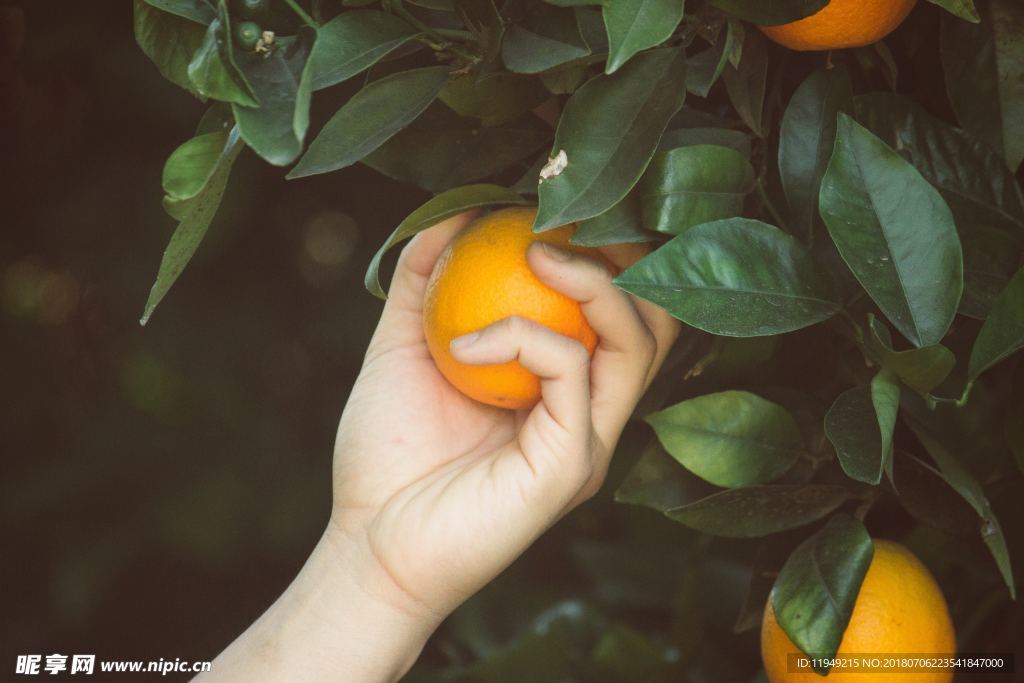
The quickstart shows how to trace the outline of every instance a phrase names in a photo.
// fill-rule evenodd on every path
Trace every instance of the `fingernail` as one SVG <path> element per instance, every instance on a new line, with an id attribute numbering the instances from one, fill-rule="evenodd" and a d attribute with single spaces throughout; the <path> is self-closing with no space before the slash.
<path id="1" fill-rule="evenodd" d="M 566 250 L 561 249 L 545 242 L 540 242 L 541 246 L 545 254 L 552 259 L 557 261 L 564 262 L 569 261 L 572 257 L 572 253 Z"/>
<path id="2" fill-rule="evenodd" d="M 481 337 L 480 332 L 473 332 L 453 339 L 450 343 L 450 349 L 453 350 L 461 348 L 466 348 L 474 344 Z"/>

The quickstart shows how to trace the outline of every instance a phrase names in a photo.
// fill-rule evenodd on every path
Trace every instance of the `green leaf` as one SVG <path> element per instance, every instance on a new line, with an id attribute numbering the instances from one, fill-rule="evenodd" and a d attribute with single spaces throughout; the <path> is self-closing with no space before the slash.
<path id="1" fill-rule="evenodd" d="M 355 10 L 342 13 L 318 29 L 316 40 L 309 58 L 310 78 L 314 90 L 319 90 L 344 81 L 360 73 L 417 35 L 418 31 L 402 19 L 385 12 L 374 10 Z"/>
<path id="2" fill-rule="evenodd" d="M 520 73 L 538 73 L 590 55 L 591 51 L 581 34 L 576 13 L 572 10 L 538 4 L 533 6 L 523 22 L 513 24 L 506 29 L 502 45 L 502 60 L 509 71 Z"/>
<path id="3" fill-rule="evenodd" d="M 740 337 L 765 336 L 788 332 L 815 324 L 837 313 L 839 308 L 829 276 L 796 239 L 775 227 L 753 220 L 737 218 L 697 226 L 680 235 L 629 268 L 615 279 L 615 283 L 626 291 L 655 303 L 683 322 L 713 334 Z"/>
<path id="4" fill-rule="evenodd" d="M 801 544 L 792 554 L 783 567 L 772 589 L 770 600 L 777 620 L 782 629 L 802 652 L 817 658 L 833 658 L 839 649 L 843 634 L 849 622 L 860 587 L 871 563 L 874 550 L 870 536 L 860 522 L 839 514 L 828 521 L 824 528 Z M 827 672 L 827 668 L 815 669 L 822 674 Z"/>
<path id="5" fill-rule="evenodd" d="M 915 519 L 959 536 L 968 537 L 975 535 L 981 522 L 976 512 L 957 492 L 935 468 L 907 452 L 897 450 L 894 459 L 893 486 L 898 492 L 897 500 Z"/>
<path id="6" fill-rule="evenodd" d="M 539 188 L 539 208 L 534 230 L 539 232 L 602 214 L 621 200 L 637 182 L 653 156 L 666 125 L 681 107 L 685 96 L 685 55 L 681 49 L 658 49 L 638 55 L 612 75 L 598 75 L 575 92 L 566 104 L 557 128 L 552 156 L 565 151 L 568 163 L 561 173 L 543 180 Z"/>
<path id="7" fill-rule="evenodd" d="M 1024 158 L 1024 41 L 1019 40 L 1024 30 L 1024 8 L 1015 0 L 979 0 L 981 23 L 969 23 L 943 15 L 941 52 L 948 93 L 957 117 L 964 127 L 1003 155 L 1009 169 L 1015 170 Z"/>
<path id="8" fill-rule="evenodd" d="M 601 215 L 578 222 L 576 231 L 570 239 L 570 243 L 579 245 L 592 247 L 621 244 L 651 242 L 657 237 L 643 228 L 640 218 L 640 209 L 632 194 L 631 194 Z"/>
<path id="9" fill-rule="evenodd" d="M 256 107 L 260 105 L 247 80 L 235 62 L 232 33 L 230 19 L 225 0 L 220 0 L 218 7 L 218 16 L 208 26 L 203 41 L 188 66 L 188 77 L 194 88 L 201 96 L 251 107 Z"/>
<path id="10" fill-rule="evenodd" d="M 193 137 L 181 145 L 168 157 L 163 170 L 162 186 L 166 194 L 163 201 L 164 206 L 170 215 L 179 220 L 184 218 L 196 197 L 207 187 L 222 155 L 229 135 L 228 131 L 216 131 Z"/>
<path id="11" fill-rule="evenodd" d="M 821 214 L 842 257 L 863 287 L 902 334 L 917 347 L 935 344 L 943 338 L 955 315 L 963 289 L 963 257 L 952 214 L 939 194 L 913 167 L 882 141 L 845 114 L 840 113 L 835 150 L 822 183 L 820 202 Z"/>
<path id="12" fill-rule="evenodd" d="M 802 440 L 797 422 L 786 409 L 749 392 L 725 391 L 688 400 L 648 416 L 646 420 L 654 429 L 664 448 L 689 471 L 717 486 L 735 487 L 767 483 L 779 477 L 791 467 L 802 451 Z"/>
<path id="13" fill-rule="evenodd" d="M 1024 347 L 1024 268 L 1021 268 L 1013 277 L 1007 286 L 994 302 L 991 312 L 981 329 L 971 352 L 968 375 L 972 381 L 979 377 L 985 371 Z"/>
<path id="14" fill-rule="evenodd" d="M 140 321 L 141 326 L 146 324 L 157 306 L 162 300 L 190 260 L 206 232 L 220 204 L 234 161 L 244 146 L 235 127 L 229 135 L 214 169 L 200 193 L 195 196 L 195 200 L 181 219 L 163 255 L 156 280 L 151 290 Z"/>
<path id="15" fill-rule="evenodd" d="M 865 341 L 866 349 L 874 361 L 882 367 L 891 371 L 909 387 L 923 395 L 938 387 L 949 375 L 955 364 L 955 357 L 949 349 L 941 345 L 934 345 L 902 351 L 895 351 L 890 333 L 887 327 L 872 314 L 868 314 L 870 335 Z"/>
<path id="16" fill-rule="evenodd" d="M 205 0 L 144 0 L 147 4 L 158 9 L 178 16 L 199 24 L 206 26 L 216 18 L 217 14 L 213 7 Z"/>
<path id="17" fill-rule="evenodd" d="M 963 315 L 981 320 L 987 319 L 996 298 L 1007 285 L 1018 267 L 1020 254 L 1024 249 L 1024 233 L 1016 234 L 1003 229 L 984 225 L 959 222 L 958 226 L 964 255 L 964 266 L 965 288 L 958 312 Z"/>
<path id="18" fill-rule="evenodd" d="M 742 33 L 735 31 L 735 22 L 729 22 L 724 38 L 720 35 L 712 46 L 688 58 L 687 83 L 687 88 L 690 93 L 705 99 L 713 86 L 721 75 L 728 61 L 729 56 L 736 47 L 737 33 L 742 39 Z"/>
<path id="19" fill-rule="evenodd" d="M 885 463 L 891 459 L 893 434 L 899 403 L 899 386 L 890 372 L 884 370 L 875 376 L 869 386 L 860 386 L 847 390 L 836 399 L 825 418 L 825 433 L 836 450 L 840 464 L 847 475 L 853 479 L 873 485 L 880 483 Z"/>
<path id="20" fill-rule="evenodd" d="M 765 137 L 769 129 L 764 118 L 764 111 L 770 53 L 768 49 L 769 41 L 757 31 L 747 31 L 743 40 L 741 57 L 739 65 L 727 64 L 722 73 L 728 95 L 737 113 L 746 125 L 759 137 Z"/>
<path id="21" fill-rule="evenodd" d="M 980 22 L 980 17 L 973 0 L 928 0 L 933 4 L 938 5 L 954 15 L 972 23 L 976 23 Z"/>
<path id="22" fill-rule="evenodd" d="M 713 145 L 730 148 L 738 152 L 746 158 L 750 157 L 751 147 L 749 134 L 734 130 L 717 128 L 681 128 L 665 132 L 659 144 L 659 152 L 677 148 L 698 145 Z"/>
<path id="23" fill-rule="evenodd" d="M 669 38 L 683 17 L 684 0 L 617 0 L 603 5 L 602 12 L 609 43 L 609 51 L 606 69 L 607 74 L 614 73 L 638 52 L 658 45 Z"/>
<path id="24" fill-rule="evenodd" d="M 674 509 L 705 497 L 714 491 L 713 487 L 681 466 L 679 462 L 667 453 L 655 438 L 645 447 L 640 456 L 614 494 L 616 502 L 643 506 L 663 513 L 670 509 Z"/>
<path id="25" fill-rule="evenodd" d="M 921 174 L 940 190 L 960 223 L 978 223 L 1008 228 L 1018 234 L 1024 231 L 1024 194 L 1001 158 L 988 147 L 965 132 L 954 128 L 934 118 L 914 102 L 893 94 L 878 93 L 855 97 L 857 119 L 913 164 Z"/>
<path id="26" fill-rule="evenodd" d="M 809 524 L 822 518 L 834 511 L 848 498 L 847 490 L 837 486 L 809 484 L 750 486 L 723 491 L 683 506 L 666 510 L 666 516 L 689 527 L 710 535 L 732 538 L 753 538 L 777 533 Z"/>
<path id="27" fill-rule="evenodd" d="M 818 201 L 821 183 L 834 147 L 838 113 L 853 113 L 852 87 L 847 70 L 840 68 L 822 68 L 815 71 L 798 87 L 785 111 L 781 126 L 778 159 L 782 182 L 795 227 L 804 235 L 812 234 L 818 212 Z"/>
<path id="28" fill-rule="evenodd" d="M 711 145 L 699 145 L 674 149 L 656 154 L 643 177 L 640 194 L 643 224 L 647 229 L 677 235 L 699 224 L 739 216 L 742 212 L 745 198 L 754 185 L 754 170 L 747 159 L 733 149 Z"/>
<path id="29" fill-rule="evenodd" d="M 395 73 L 368 84 L 338 110 L 325 125 L 296 166 L 286 175 L 289 179 L 324 173 L 346 167 L 364 158 L 420 115 L 436 97 L 448 78 L 449 70 L 442 65 Z"/>
<path id="30" fill-rule="evenodd" d="M 550 141 L 550 129 L 534 116 L 528 115 L 502 127 L 485 127 L 476 120 L 458 116 L 441 103 L 434 103 L 415 121 L 365 158 L 363 163 L 392 178 L 417 185 L 432 192 L 438 192 L 489 177 L 532 154 Z"/>
<path id="31" fill-rule="evenodd" d="M 447 82 L 440 92 L 439 99 L 460 116 L 477 118 L 485 127 L 499 126 L 513 121 L 543 102 L 550 97 L 536 77 L 504 72 L 493 72 L 484 74 L 468 74 L 457 77 Z"/>
<path id="32" fill-rule="evenodd" d="M 815 14 L 826 6 L 830 0 L 711 0 L 711 4 L 736 17 L 759 25 L 776 25 L 789 23 Z"/>
<path id="33" fill-rule="evenodd" d="M 478 184 L 453 189 L 432 198 L 404 219 L 374 256 L 365 275 L 364 284 L 371 293 L 383 299 L 386 296 L 379 282 L 379 267 L 384 254 L 391 248 L 400 242 L 446 219 L 468 210 L 497 205 L 525 205 L 529 203 L 511 190 L 495 185 Z"/>
<path id="34" fill-rule="evenodd" d="M 923 401 L 919 400 L 905 400 L 903 414 L 905 421 L 937 465 L 943 477 L 976 512 L 982 519 L 980 530 L 982 539 L 988 547 L 1009 590 L 1011 597 L 1016 598 L 1016 587 L 1009 553 L 1003 532 L 980 483 L 954 455 L 946 448 L 945 443 L 952 443 L 951 439 L 945 438 L 941 426 L 935 426 L 935 416 L 924 407 Z"/>
<path id="35" fill-rule="evenodd" d="M 304 29 L 296 36 L 275 39 L 273 51 L 267 56 L 247 54 L 240 58 L 240 66 L 261 104 L 259 108 L 231 105 L 242 137 L 251 148 L 269 163 L 280 166 L 292 163 L 301 153 L 309 122 L 309 110 L 311 94 L 310 77 L 307 60 L 314 37 L 312 30 Z"/>
<path id="36" fill-rule="evenodd" d="M 188 76 L 188 66 L 193 56 L 203 43 L 205 34 L 203 27 L 191 21 L 156 9 L 142 0 L 134 0 L 133 24 L 136 41 L 144 53 L 157 67 L 163 77 L 181 87 L 192 92 L 196 92 Z"/>

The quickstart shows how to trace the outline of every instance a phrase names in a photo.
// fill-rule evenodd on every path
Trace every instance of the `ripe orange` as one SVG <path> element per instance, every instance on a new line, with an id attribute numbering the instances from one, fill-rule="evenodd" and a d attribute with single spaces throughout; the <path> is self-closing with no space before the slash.
<path id="1" fill-rule="evenodd" d="M 533 241 L 540 241 L 577 252 L 597 254 L 596 250 L 570 245 L 569 239 L 575 230 L 574 224 L 541 233 L 531 231 L 537 210 L 530 208 L 511 208 L 493 212 L 474 221 L 455 237 L 442 253 L 428 283 L 424 305 L 424 330 L 430 352 L 443 375 L 459 390 L 478 401 L 503 408 L 519 409 L 533 406 L 540 399 L 540 381 L 516 361 L 496 365 L 472 366 L 460 363 L 450 355 L 449 344 L 453 338 L 475 331 L 509 316 L 525 317 L 581 342 L 592 354 L 598 338 L 587 322 L 577 302 L 543 284 L 533 273 L 526 260 L 526 250 Z"/>
<path id="2" fill-rule="evenodd" d="M 901 24 L 915 6 L 917 0 L 831 0 L 831 2 L 816 14 L 794 22 L 777 26 L 760 26 L 760 30 L 772 40 L 794 50 L 809 51 L 838 49 L 865 46 L 884 38 Z"/>
<path id="3" fill-rule="evenodd" d="M 875 539 L 873 558 L 856 601 L 851 619 L 843 636 L 837 656 L 891 653 L 941 655 L 952 656 L 956 650 L 955 635 L 946 602 L 934 578 L 917 557 L 900 544 Z M 897 680 L 903 683 L 950 683 L 953 679 L 952 670 L 923 673 L 835 672 L 824 678 L 812 672 L 788 673 L 787 655 L 800 652 L 778 624 L 769 599 L 763 619 L 761 636 L 762 658 L 770 683 L 868 683 Z"/>

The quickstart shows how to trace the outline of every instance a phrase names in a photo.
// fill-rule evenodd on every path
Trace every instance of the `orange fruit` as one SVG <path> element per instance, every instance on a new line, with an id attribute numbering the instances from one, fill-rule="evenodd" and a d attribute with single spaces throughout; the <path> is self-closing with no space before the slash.
<path id="1" fill-rule="evenodd" d="M 894 30 L 904 21 L 916 4 L 916 0 L 833 0 L 816 14 L 797 21 L 777 26 L 759 26 L 760 30 L 772 40 L 793 50 L 810 51 L 838 49 L 865 46 L 882 39 Z"/>
<path id="2" fill-rule="evenodd" d="M 453 338 L 476 331 L 507 317 L 520 316 L 544 325 L 559 333 L 578 340 L 592 353 L 597 343 L 597 336 L 587 322 L 578 303 L 544 284 L 534 274 L 526 261 L 526 250 L 532 242 L 539 241 L 577 252 L 598 255 L 596 250 L 570 245 L 569 240 L 575 230 L 574 224 L 539 233 L 531 231 L 537 210 L 532 208 L 510 208 L 493 212 L 475 220 L 456 236 L 443 251 L 427 285 L 423 316 L 426 341 L 437 366 L 452 385 L 475 400 L 498 407 L 516 409 L 532 407 L 540 398 L 540 380 L 516 361 L 495 365 L 473 366 L 460 363 L 451 355 L 449 345 Z"/>
<path id="3" fill-rule="evenodd" d="M 956 652 L 955 634 L 944 596 L 932 575 L 916 556 L 900 544 L 875 539 L 873 558 L 858 595 L 850 621 L 843 636 L 837 656 L 892 654 L 951 656 Z M 834 672 L 823 678 L 812 672 L 788 673 L 787 655 L 800 652 L 777 622 L 770 599 L 764 614 L 761 636 L 762 658 L 770 683 L 868 683 L 897 680 L 901 683 L 950 683 L 953 679 L 952 670 L 934 671 L 924 673 L 858 672 Z"/>

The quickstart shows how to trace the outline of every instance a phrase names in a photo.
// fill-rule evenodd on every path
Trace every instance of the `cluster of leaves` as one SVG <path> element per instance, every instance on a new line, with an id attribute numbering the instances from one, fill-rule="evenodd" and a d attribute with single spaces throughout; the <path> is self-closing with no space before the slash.
<path id="1" fill-rule="evenodd" d="M 760 552 L 743 624 L 771 598 L 782 626 L 802 650 L 827 657 L 836 652 L 873 550 L 865 519 L 880 501 L 895 500 L 920 521 L 983 540 L 1011 595 L 1016 589 L 1006 541 L 986 490 L 1024 472 L 1023 395 L 1013 392 L 1014 353 L 1024 347 L 1024 197 L 1016 177 L 1024 152 L 1024 10 L 1011 0 L 934 0 L 891 42 L 828 55 L 796 55 L 771 44 L 754 25 L 786 23 L 821 10 L 828 0 L 506 0 L 332 0 L 270 3 L 272 40 L 255 52 L 233 44 L 237 8 L 226 0 L 135 0 L 136 39 L 167 79 L 214 103 L 191 138 L 169 157 L 164 173 L 165 207 L 178 223 L 143 315 L 147 319 L 195 251 L 219 204 L 234 160 L 245 145 L 295 179 L 361 164 L 436 194 L 398 227 L 370 264 L 366 287 L 383 296 L 377 274 L 385 250 L 446 217 L 471 208 L 537 202 L 537 232 L 575 221 L 579 245 L 650 242 L 654 251 L 616 278 L 620 288 L 657 304 L 697 331 L 705 355 L 687 367 L 687 352 L 679 349 L 642 407 L 656 435 L 616 494 L 618 500 L 654 508 L 677 522 L 714 536 L 753 538 L 811 529 L 783 552 Z M 307 144 L 312 94 L 359 76 L 364 82 Z M 935 73 L 949 98 L 923 102 L 899 93 L 900 64 Z M 816 353 L 784 362 L 793 337 Z M 918 26 L 935 30 L 933 42 L 921 38 Z M 983 447 L 996 456 L 969 459 Z"/>

